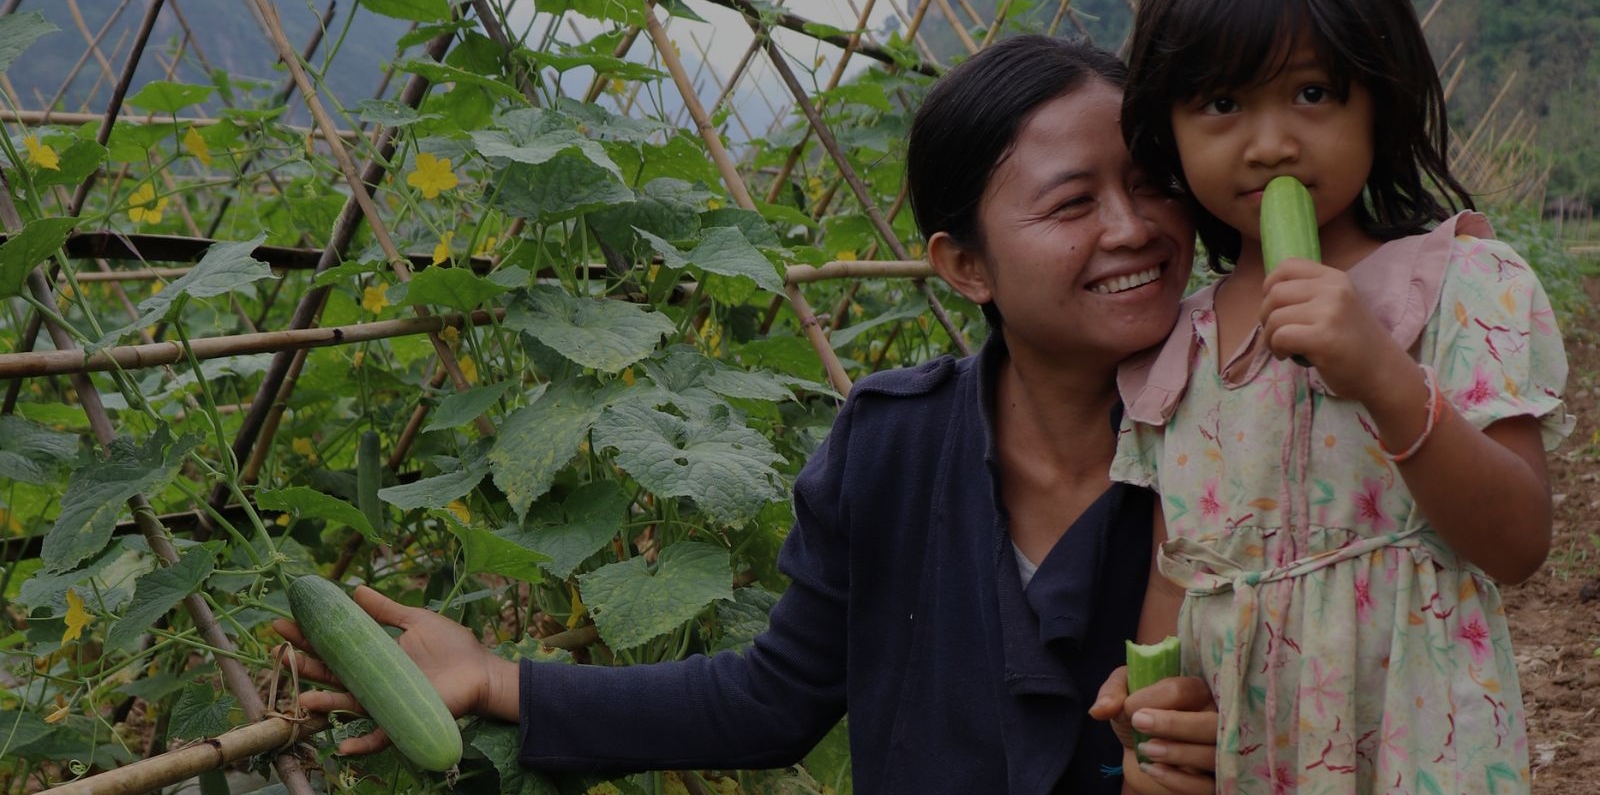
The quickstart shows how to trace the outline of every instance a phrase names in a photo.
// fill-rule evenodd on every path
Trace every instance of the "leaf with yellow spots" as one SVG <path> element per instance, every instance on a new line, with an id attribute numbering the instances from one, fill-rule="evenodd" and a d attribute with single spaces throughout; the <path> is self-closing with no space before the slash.
<path id="1" fill-rule="evenodd" d="M 438 158 L 431 153 L 423 152 L 416 156 L 414 170 L 407 176 L 406 183 L 420 190 L 425 199 L 434 199 L 443 191 L 453 189 L 458 184 L 458 180 L 451 167 L 451 161 L 447 158 Z"/>
<path id="2" fill-rule="evenodd" d="M 382 285 L 374 284 L 368 286 L 364 289 L 361 304 L 362 308 L 376 315 L 390 305 L 385 289 Z"/>
<path id="3" fill-rule="evenodd" d="M 458 499 L 450 502 L 446 505 L 446 509 L 452 513 L 461 524 L 470 524 L 472 517 L 470 511 L 463 501 Z"/>
<path id="4" fill-rule="evenodd" d="M 35 135 L 25 136 L 23 143 L 27 152 L 27 161 L 39 168 L 47 170 L 60 171 L 59 156 L 54 149 L 47 144 L 42 144 Z"/>
<path id="5" fill-rule="evenodd" d="M 205 166 L 210 167 L 213 161 L 208 145 L 195 126 L 191 126 L 184 136 L 181 142 L 183 149 L 195 157 Z"/>
<path id="6" fill-rule="evenodd" d="M 66 598 L 68 609 L 65 618 L 66 629 L 62 636 L 61 643 L 65 644 L 81 637 L 82 630 L 94 621 L 94 616 L 86 611 L 82 600 L 74 589 L 67 589 Z"/>
<path id="7" fill-rule="evenodd" d="M 454 231 L 448 231 L 443 234 L 439 243 L 434 247 L 431 262 L 435 265 L 439 265 L 450 259 L 451 253 L 451 245 L 454 235 Z"/>
<path id="8" fill-rule="evenodd" d="M 156 197 L 154 185 L 147 182 L 140 185 L 131 196 L 129 202 L 129 217 L 136 223 L 146 223 L 155 224 L 161 221 L 163 212 L 169 201 L 168 197 Z"/>

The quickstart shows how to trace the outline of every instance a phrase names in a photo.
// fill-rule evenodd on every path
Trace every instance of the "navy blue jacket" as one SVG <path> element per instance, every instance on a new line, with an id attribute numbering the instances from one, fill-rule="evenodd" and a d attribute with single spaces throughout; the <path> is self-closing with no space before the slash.
<path id="1" fill-rule="evenodd" d="M 1086 710 L 1135 629 L 1147 579 L 1154 501 L 1148 491 L 1116 483 L 1073 524 L 1023 591 L 1001 507 L 991 408 L 994 373 L 1005 352 L 996 335 L 978 356 L 868 376 L 855 385 L 826 440 L 804 468 L 795 485 L 796 521 L 778 561 L 791 583 L 771 613 L 770 628 L 746 651 L 627 669 L 523 662 L 521 670 L 521 763 L 543 770 L 731 769 L 780 767 L 798 761 L 848 710 L 854 789 L 864 795 L 962 793 L 1116 793 L 1121 781 L 1100 769 L 1121 764 L 1121 747 L 1106 725 L 1087 718 Z"/>

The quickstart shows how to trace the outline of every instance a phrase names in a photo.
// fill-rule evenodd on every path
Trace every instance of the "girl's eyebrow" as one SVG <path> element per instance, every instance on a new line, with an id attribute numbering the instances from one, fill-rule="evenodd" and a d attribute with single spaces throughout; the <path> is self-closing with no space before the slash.
<path id="1" fill-rule="evenodd" d="M 1086 169 L 1077 169 L 1056 173 L 1043 181 L 1033 197 L 1036 201 L 1064 184 L 1078 180 L 1089 178 L 1092 173 Z"/>

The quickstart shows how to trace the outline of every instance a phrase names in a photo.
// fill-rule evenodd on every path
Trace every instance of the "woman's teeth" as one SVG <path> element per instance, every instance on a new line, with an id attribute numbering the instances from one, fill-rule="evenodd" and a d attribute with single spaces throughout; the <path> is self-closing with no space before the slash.
<path id="1" fill-rule="evenodd" d="M 1158 266 L 1133 274 L 1117 277 L 1096 283 L 1088 288 L 1093 292 L 1100 294 L 1111 294 L 1126 291 L 1150 283 L 1159 279 L 1162 269 Z"/>

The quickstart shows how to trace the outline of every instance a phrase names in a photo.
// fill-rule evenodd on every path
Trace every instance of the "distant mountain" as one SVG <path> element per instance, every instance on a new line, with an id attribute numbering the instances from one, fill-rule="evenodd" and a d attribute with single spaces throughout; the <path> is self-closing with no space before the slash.
<path id="1" fill-rule="evenodd" d="M 149 3 L 118 0 L 76 0 L 82 23 L 72 12 L 72 5 L 58 0 L 22 0 L 16 12 L 37 11 L 61 30 L 43 38 L 5 72 L 25 109 L 41 109 L 54 98 L 56 110 L 100 112 L 108 102 L 116 77 L 127 61 L 131 43 Z M 168 0 L 159 15 L 129 94 L 151 80 L 212 84 L 210 71 L 222 70 L 235 81 L 262 80 L 266 95 L 288 78 L 266 33 L 245 3 L 213 0 Z M 330 90 L 347 106 L 374 95 L 380 85 L 384 68 L 396 58 L 395 45 L 407 29 L 407 23 L 373 14 L 351 0 L 335 3 L 335 15 L 312 62 L 322 64 L 331 43 L 338 39 L 338 51 L 333 63 L 323 70 Z M 276 5 L 288 39 L 301 51 L 310 40 L 329 1 L 277 0 Z M 113 74 L 108 75 L 98 59 L 90 56 L 74 75 L 73 70 L 94 37 Z M 291 112 L 303 122 L 308 116 L 302 102 L 290 102 Z M 193 36 L 193 43 L 185 44 L 185 24 Z M 177 65 L 169 77 L 168 67 L 181 52 Z"/>

